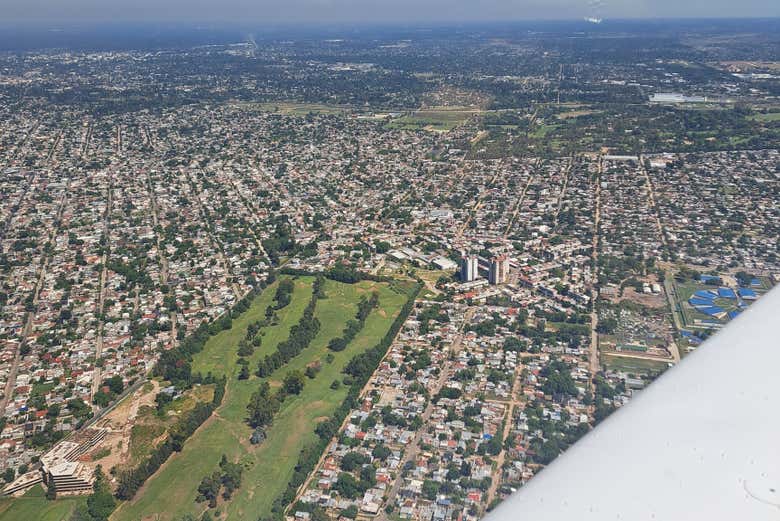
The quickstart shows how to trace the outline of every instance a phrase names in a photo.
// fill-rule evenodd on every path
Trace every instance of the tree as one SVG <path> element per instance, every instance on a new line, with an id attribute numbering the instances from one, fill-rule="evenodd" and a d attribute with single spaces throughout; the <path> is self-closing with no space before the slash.
<path id="1" fill-rule="evenodd" d="M 295 370 L 287 373 L 283 382 L 283 389 L 288 394 L 300 394 L 304 388 L 305 382 L 305 376 L 300 370 Z"/>
<path id="2" fill-rule="evenodd" d="M 76 507 L 68 520 L 69 521 L 93 521 L 92 517 L 89 512 L 86 505 L 82 503 L 78 503 Z"/>
<path id="3" fill-rule="evenodd" d="M 238 378 L 240 380 L 244 380 L 248 379 L 250 375 L 249 372 L 248 365 L 245 364 L 241 366 L 241 367 Z"/>
<path id="4" fill-rule="evenodd" d="M 111 399 L 110 395 L 100 390 L 93 396 L 93 402 L 97 405 L 101 407 L 106 407 L 110 403 Z"/>
<path id="5" fill-rule="evenodd" d="M 618 324 L 617 320 L 613 317 L 607 317 L 598 321 L 598 323 L 596 327 L 596 331 L 601 334 L 613 334 L 616 329 Z"/>
<path id="6" fill-rule="evenodd" d="M 210 508 L 215 508 L 217 504 L 217 499 L 221 486 L 220 476 L 219 472 L 216 472 L 211 475 L 203 478 L 197 489 L 198 495 L 196 499 L 199 502 L 208 501 Z"/>
<path id="7" fill-rule="evenodd" d="M 392 451 L 383 444 L 377 444 L 372 451 L 372 455 L 374 458 L 379 459 L 383 461 L 387 459 L 391 455 Z"/>
<path id="8" fill-rule="evenodd" d="M 14 469 L 9 467 L 4 471 L 2 476 L 5 482 L 7 483 L 11 483 L 15 478 L 15 471 Z"/>
<path id="9" fill-rule="evenodd" d="M 119 394 L 123 391 L 124 387 L 123 381 L 121 376 L 116 375 L 107 379 L 103 382 L 103 386 L 108 386 L 109 390 L 114 394 Z"/>
<path id="10" fill-rule="evenodd" d="M 352 471 L 361 466 L 365 464 L 369 463 L 369 458 L 366 456 L 358 452 L 351 451 L 345 454 L 341 461 L 340 466 L 342 470 L 347 471 Z"/>
<path id="11" fill-rule="evenodd" d="M 173 397 L 170 393 L 164 392 L 160 392 L 156 395 L 155 399 L 157 410 L 158 412 L 162 413 L 166 405 L 173 401 Z"/>
<path id="12" fill-rule="evenodd" d="M 260 387 L 251 397 L 247 409 L 249 414 L 248 423 L 254 428 L 269 425 L 272 421 L 273 417 L 279 409 L 281 405 L 276 394 L 271 395 L 269 383 L 263 382 Z"/>
<path id="13" fill-rule="evenodd" d="M 314 379 L 319 371 L 320 370 L 320 366 L 315 364 L 316 365 L 311 365 L 307 366 L 305 372 L 305 376 L 311 379 Z"/>
<path id="14" fill-rule="evenodd" d="M 99 465 L 95 471 L 95 481 L 93 487 L 93 494 L 87 500 L 87 508 L 90 515 L 94 521 L 106 521 L 116 507 L 116 501 L 111 492 L 110 487 Z"/>
<path id="15" fill-rule="evenodd" d="M 351 474 L 344 472 L 339 474 L 336 482 L 332 488 L 337 491 L 344 497 L 348 499 L 354 499 L 358 497 L 361 492 L 358 481 Z"/>
<path id="16" fill-rule="evenodd" d="M 424 480 L 422 487 L 422 493 L 427 499 L 432 500 L 436 499 L 439 489 L 439 483 L 431 480 Z"/>
<path id="17" fill-rule="evenodd" d="M 366 490 L 372 487 L 376 484 L 376 470 L 374 466 L 370 465 L 364 465 L 360 471 L 360 483 L 361 489 Z"/>
<path id="18" fill-rule="evenodd" d="M 234 491 L 240 487 L 243 468 L 240 464 L 231 463 L 227 459 L 225 455 L 223 455 L 220 463 L 220 467 L 222 474 L 220 481 L 224 487 L 223 497 L 228 500 Z"/>
<path id="19" fill-rule="evenodd" d="M 740 286 L 749 286 L 753 278 L 753 276 L 748 273 L 744 271 L 739 271 L 735 276 Z"/>
<path id="20" fill-rule="evenodd" d="M 505 351 L 525 352 L 528 348 L 528 343 L 516 337 L 507 337 L 504 342 L 503 347 Z"/>

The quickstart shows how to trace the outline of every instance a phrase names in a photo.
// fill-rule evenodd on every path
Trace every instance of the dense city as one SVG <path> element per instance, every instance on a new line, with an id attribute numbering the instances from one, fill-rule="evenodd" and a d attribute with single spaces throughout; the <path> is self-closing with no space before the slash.
<path id="1" fill-rule="evenodd" d="M 683 41 L 670 29 L 654 39 L 654 56 L 647 49 L 649 36 L 628 32 L 587 34 L 579 26 L 485 30 L 442 32 L 369 35 L 240 39 L 183 49 L 11 51 L 0 53 L 0 466 L 6 496 L 33 497 L 61 508 L 63 519 L 92 520 L 330 519 L 476 521 L 780 281 L 780 65 L 771 26 L 729 41 L 709 27 Z M 175 474 L 216 421 L 236 436 L 229 449 L 201 453 L 200 466 Z M 13 518 L 13 498 L 0 503 L 0 521 Z M 580 45 L 558 38 L 572 30 Z M 160 488 L 177 499 L 166 505 Z"/>

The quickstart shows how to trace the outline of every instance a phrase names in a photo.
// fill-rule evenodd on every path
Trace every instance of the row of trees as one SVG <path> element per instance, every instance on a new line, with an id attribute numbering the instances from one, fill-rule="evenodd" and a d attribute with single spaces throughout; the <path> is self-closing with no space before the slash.
<path id="1" fill-rule="evenodd" d="M 328 348 L 335 352 L 343 351 L 347 346 L 364 327 L 366 319 L 372 310 L 378 307 L 379 303 L 379 295 L 377 291 L 374 291 L 369 299 L 362 297 L 358 305 L 358 310 L 354 319 L 348 321 L 341 337 L 334 338 L 328 343 Z"/>
<path id="2" fill-rule="evenodd" d="M 284 279 L 280 281 L 276 291 L 274 299 L 276 302 L 275 308 L 278 310 L 287 306 L 291 301 L 294 288 L 294 282 L 290 279 Z"/>
<path id="3" fill-rule="evenodd" d="M 288 339 L 278 344 L 276 351 L 272 355 L 267 355 L 259 362 L 258 366 L 257 375 L 261 377 L 266 377 L 284 365 L 308 346 L 318 333 L 320 326 L 320 322 L 314 315 L 317 299 L 316 294 L 313 294 L 305 309 L 302 317 L 297 324 L 292 327 Z"/>
<path id="4" fill-rule="evenodd" d="M 286 267 L 280 269 L 278 273 L 296 276 L 315 276 L 319 278 L 324 278 L 344 283 L 351 284 L 366 280 L 377 282 L 393 282 L 392 278 L 385 276 L 371 274 L 360 271 L 353 265 L 338 264 L 324 273 Z"/>
<path id="5" fill-rule="evenodd" d="M 343 421 L 352 409 L 358 405 L 359 393 L 374 371 L 413 308 L 415 300 L 423 284 L 419 283 L 414 287 L 408 300 L 386 334 L 379 343 L 367 351 L 352 358 L 343 371 L 349 376 L 350 388 L 348 393 L 344 400 L 329 419 L 319 423 L 315 428 L 315 432 L 318 436 L 317 442 L 302 449 L 292 475 L 285 490 L 274 502 L 272 508 L 272 514 L 267 519 L 277 520 L 282 519 L 285 506 L 290 504 L 294 500 L 297 490 L 303 483 L 316 464 L 320 455 L 337 431 Z"/>
<path id="6" fill-rule="evenodd" d="M 191 334 L 180 342 L 175 348 L 162 352 L 153 372 L 154 376 L 161 377 L 179 387 L 188 389 L 194 383 L 198 382 L 200 378 L 193 378 L 191 371 L 191 365 L 192 357 L 203 349 L 208 338 L 232 327 L 232 318 L 246 311 L 259 290 L 265 287 L 265 283 L 260 283 L 259 288 L 252 291 L 235 304 L 231 312 L 223 314 L 220 318 L 210 324 L 205 321 Z"/>

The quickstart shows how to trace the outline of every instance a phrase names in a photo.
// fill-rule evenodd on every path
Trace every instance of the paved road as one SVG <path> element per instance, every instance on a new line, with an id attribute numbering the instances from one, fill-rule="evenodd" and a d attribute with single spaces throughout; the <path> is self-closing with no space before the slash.
<path id="1" fill-rule="evenodd" d="M 160 236 L 159 209 L 152 179 L 148 169 L 145 169 L 147 180 L 147 190 L 149 194 L 152 212 L 152 219 L 155 232 L 155 238 L 157 251 L 160 264 L 160 281 L 163 286 L 168 285 L 169 273 L 169 268 L 166 254 L 162 247 Z M 177 341 L 177 315 L 176 311 L 170 311 L 171 333 L 172 345 L 175 346 Z M 147 138 L 151 144 L 151 136 L 146 128 Z"/>
<path id="2" fill-rule="evenodd" d="M 660 213 L 657 206 L 653 184 L 648 171 L 645 165 L 644 157 L 640 155 L 639 160 L 648 188 L 648 199 L 650 206 L 653 211 L 654 216 L 659 235 L 664 248 L 668 253 L 668 245 L 660 217 Z"/>
<path id="3" fill-rule="evenodd" d="M 556 206 L 556 214 L 554 219 L 555 227 L 557 227 L 558 221 L 559 216 L 562 209 L 563 204 L 565 200 L 565 196 L 568 186 L 573 168 L 577 160 L 575 154 L 572 154 L 569 159 L 569 161 L 565 169 L 564 178 L 564 182 L 561 190 L 559 194 L 558 199 Z"/>
<path id="4" fill-rule="evenodd" d="M 249 200 L 239 191 L 231 175 L 228 179 L 233 190 L 241 201 L 245 208 L 249 213 L 255 227 L 250 227 L 249 230 L 253 237 L 257 247 L 270 265 L 271 261 L 267 253 L 262 244 L 262 242 L 256 233 L 254 228 L 262 229 L 262 225 L 261 220 L 258 216 L 256 210 Z"/>
<path id="5" fill-rule="evenodd" d="M 528 189 L 532 183 L 536 176 L 535 173 L 532 173 L 527 182 L 520 196 L 517 200 L 512 214 L 510 218 L 504 233 L 502 237 L 506 240 L 510 233 L 515 220 L 521 209 L 523 203 L 525 199 Z M 534 169 L 538 168 L 539 164 L 539 160 L 534 167 Z"/>
<path id="6" fill-rule="evenodd" d="M 221 241 L 215 235 L 212 229 L 210 217 L 201 198 L 201 191 L 196 189 L 196 185 L 191 176 L 188 170 L 183 170 L 186 176 L 195 199 L 197 203 L 202 217 L 207 226 L 206 227 L 207 234 L 219 261 L 226 273 L 231 280 L 230 287 L 237 301 L 242 298 L 239 286 L 234 282 L 235 276 L 232 271 L 231 266 L 224 254 L 224 250 Z"/>

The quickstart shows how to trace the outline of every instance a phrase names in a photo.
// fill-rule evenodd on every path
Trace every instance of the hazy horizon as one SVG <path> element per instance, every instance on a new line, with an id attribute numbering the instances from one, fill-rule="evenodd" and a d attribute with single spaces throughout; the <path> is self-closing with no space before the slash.
<path id="1" fill-rule="evenodd" d="M 683 3 L 670 0 L 627 0 L 619 2 L 612 0 L 490 0 L 477 3 L 465 0 L 266 0 L 227 0 L 218 2 L 211 0 L 168 0 L 163 2 L 152 0 L 105 2 L 98 0 L 74 0 L 67 2 L 52 0 L 0 0 L 0 7 L 4 13 L 3 23 L 57 24 L 123 22 L 184 23 L 264 23 L 268 24 L 327 23 L 428 23 L 567 20 L 574 20 L 586 17 L 610 19 L 717 18 L 780 18 L 780 3 L 766 0 L 747 0 L 737 3 L 720 0 L 695 0 Z"/>

